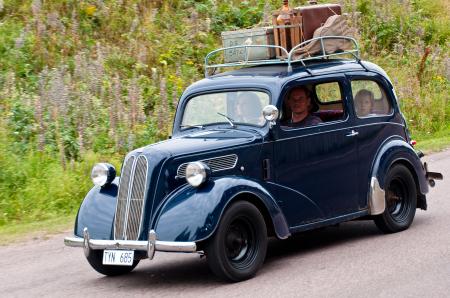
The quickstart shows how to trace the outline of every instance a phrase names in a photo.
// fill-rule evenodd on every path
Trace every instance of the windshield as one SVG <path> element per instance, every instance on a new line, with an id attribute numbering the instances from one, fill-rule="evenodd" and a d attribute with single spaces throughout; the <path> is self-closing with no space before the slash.
<path id="1" fill-rule="evenodd" d="M 232 92 L 225 92 L 205 94 L 194 97 L 189 100 L 184 111 L 181 128 L 198 127 L 205 125 L 217 123 L 244 124 L 262 127 L 266 123 L 262 113 L 263 107 L 269 104 L 269 94 L 257 91 L 234 91 Z"/>

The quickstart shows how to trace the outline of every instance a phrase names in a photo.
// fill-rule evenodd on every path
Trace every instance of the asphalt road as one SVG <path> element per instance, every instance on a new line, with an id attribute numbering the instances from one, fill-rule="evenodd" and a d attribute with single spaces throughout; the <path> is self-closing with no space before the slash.
<path id="1" fill-rule="evenodd" d="M 153 261 L 143 260 L 133 272 L 125 276 L 110 278 L 96 273 L 85 260 L 82 249 L 65 247 L 63 243 L 63 234 L 53 236 L 46 240 L 38 239 L 8 246 L 0 247 L 0 296 L 5 297 L 49 296 L 54 297 L 80 296 L 121 297 L 126 295 L 156 297 L 345 297 L 450 297 L 450 150 L 427 157 L 431 170 L 441 171 L 448 180 L 440 181 L 428 196 L 429 211 L 418 210 L 413 224 L 407 231 L 389 235 L 382 234 L 371 221 L 358 221 L 302 234 L 284 241 L 274 240 L 270 242 L 267 258 L 263 267 L 254 279 L 235 284 L 228 284 L 220 281 L 209 271 L 205 260 L 194 254 L 179 254 L 157 253 Z"/>

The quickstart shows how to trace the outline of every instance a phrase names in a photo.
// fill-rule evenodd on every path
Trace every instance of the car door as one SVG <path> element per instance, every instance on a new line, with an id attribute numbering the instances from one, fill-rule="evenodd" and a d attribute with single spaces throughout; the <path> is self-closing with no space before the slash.
<path id="1" fill-rule="evenodd" d="M 274 182 L 282 189 L 279 194 L 279 201 L 291 227 L 299 227 L 311 223 L 354 213 L 358 211 L 357 184 L 357 171 L 358 167 L 356 135 L 353 126 L 353 120 L 349 115 L 349 85 L 344 75 L 335 75 L 319 78 L 303 79 L 299 81 L 292 81 L 285 86 L 281 96 L 281 102 L 289 96 L 290 89 L 300 85 L 307 86 L 311 91 L 311 96 L 319 104 L 319 110 L 315 113 L 325 118 L 325 112 L 331 114 L 341 112 L 340 117 L 324 119 L 322 123 L 306 127 L 294 128 L 277 126 L 278 137 L 274 145 Z M 325 86 L 325 94 L 329 88 L 331 96 L 337 96 L 336 100 L 331 100 L 320 101 L 318 93 Z M 286 109 L 281 105 L 279 110 L 284 110 L 285 115 L 281 117 L 286 118 Z"/>
<path id="2" fill-rule="evenodd" d="M 358 167 L 359 203 L 360 208 L 367 207 L 367 193 L 370 181 L 371 169 L 376 155 L 383 143 L 391 137 L 395 136 L 400 137 L 404 137 L 404 125 L 398 110 L 395 110 L 393 89 L 389 83 L 379 74 L 364 72 L 355 72 L 347 75 L 352 92 L 352 104 L 355 117 L 355 129 L 358 133 L 357 139 L 358 145 Z M 372 102 L 368 110 L 359 107 L 362 101 L 367 93 Z"/>

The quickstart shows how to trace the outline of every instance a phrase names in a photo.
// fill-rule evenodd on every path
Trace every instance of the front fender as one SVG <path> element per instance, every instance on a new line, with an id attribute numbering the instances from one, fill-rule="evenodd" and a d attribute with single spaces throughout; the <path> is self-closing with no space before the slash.
<path id="1" fill-rule="evenodd" d="M 290 235 L 287 223 L 280 209 L 275 200 L 267 190 L 258 183 L 247 179 L 236 177 L 221 177 L 210 181 L 200 188 L 195 188 L 189 185 L 184 186 L 174 193 L 169 196 L 164 205 L 160 208 L 158 217 L 154 226 L 159 240 L 166 241 L 200 241 L 206 239 L 212 235 L 217 227 L 223 213 L 226 208 L 238 195 L 246 193 L 252 195 L 260 201 L 265 207 L 272 220 L 274 229 L 277 236 L 282 239 L 286 238 Z"/>
<path id="2" fill-rule="evenodd" d="M 110 185 L 102 188 L 97 186 L 94 186 L 85 197 L 79 209 L 75 224 L 74 233 L 76 236 L 83 237 L 83 232 L 84 226 L 88 228 L 91 239 L 106 239 L 104 240 L 112 239 L 112 230 L 116 206 L 116 202 L 118 190 L 118 177 Z"/>
<path id="3" fill-rule="evenodd" d="M 418 183 L 420 193 L 424 195 L 424 194 L 428 193 L 428 184 L 426 178 L 426 173 L 418 155 L 412 147 L 412 146 L 402 139 L 391 139 L 384 143 L 378 152 L 372 167 L 372 176 L 377 178 L 381 187 L 385 190 L 385 178 L 390 168 L 394 163 L 399 162 L 403 163 L 411 170 L 413 175 Z"/>

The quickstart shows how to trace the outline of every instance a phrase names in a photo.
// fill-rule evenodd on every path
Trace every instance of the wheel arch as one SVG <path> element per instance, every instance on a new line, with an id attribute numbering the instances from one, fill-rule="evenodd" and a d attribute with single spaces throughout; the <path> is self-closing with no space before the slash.
<path id="1" fill-rule="evenodd" d="M 418 156 L 412 147 L 403 139 L 399 136 L 394 136 L 381 145 L 375 157 L 370 175 L 370 184 L 368 194 L 368 201 L 369 213 L 372 215 L 377 215 L 383 213 L 385 208 L 385 204 L 384 200 L 386 183 L 385 179 L 388 172 L 394 164 L 402 164 L 410 171 L 415 181 L 418 199 L 418 206 L 424 209 L 426 208 L 425 194 L 428 192 L 428 185 L 425 177 L 425 170 Z"/>
<path id="2" fill-rule="evenodd" d="M 233 202 L 241 200 L 247 201 L 254 205 L 262 214 L 268 231 L 272 232 L 275 236 L 281 239 L 287 238 L 290 234 L 287 222 L 281 210 L 274 199 L 267 190 L 258 183 L 254 181 L 238 177 L 221 177 L 209 182 L 206 186 L 195 189 L 188 185 L 182 188 L 175 193 L 169 196 L 164 205 L 159 208 L 158 214 L 152 226 L 155 230 L 159 239 L 165 241 L 190 241 L 201 242 L 212 236 L 216 230 L 225 212 Z"/>
<path id="3" fill-rule="evenodd" d="M 265 222 L 268 234 L 268 236 L 276 236 L 276 234 L 273 221 L 267 208 L 262 201 L 260 197 L 259 198 L 256 194 L 249 192 L 243 192 L 234 196 L 230 201 L 225 209 L 223 214 L 222 213 L 221 218 L 223 215 L 229 207 L 236 202 L 241 201 L 246 201 L 252 204 L 259 210 L 263 217 Z"/>
<path id="4" fill-rule="evenodd" d="M 391 166 L 391 168 L 398 164 L 405 166 L 410 172 L 413 177 L 415 183 L 417 196 L 417 207 L 422 209 L 425 210 L 427 209 L 426 196 L 421 190 L 420 185 L 419 177 L 414 167 L 409 160 L 405 159 L 401 159 L 394 161 Z"/>

